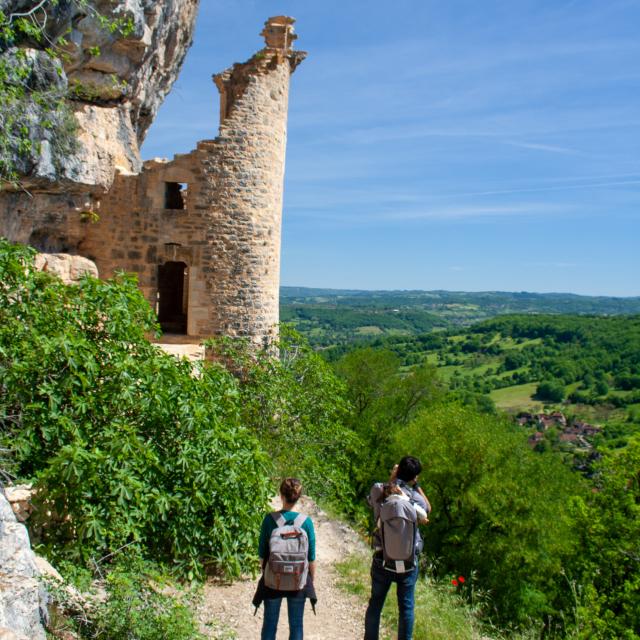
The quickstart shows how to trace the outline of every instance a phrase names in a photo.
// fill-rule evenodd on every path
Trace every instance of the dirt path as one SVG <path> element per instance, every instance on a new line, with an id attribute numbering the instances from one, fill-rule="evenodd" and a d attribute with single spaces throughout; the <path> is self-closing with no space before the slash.
<path id="1" fill-rule="evenodd" d="M 364 606 L 361 601 L 339 589 L 334 564 L 355 553 L 367 553 L 367 549 L 350 528 L 330 518 L 309 499 L 302 498 L 299 509 L 313 518 L 317 540 L 316 592 L 318 596 L 317 615 L 314 616 L 308 603 L 305 610 L 304 633 L 305 640 L 361 640 L 363 632 Z M 209 583 L 205 586 L 204 600 L 199 616 L 205 627 L 208 637 L 218 639 L 235 637 L 228 631 L 236 632 L 238 640 L 259 640 L 262 621 L 262 606 L 254 618 L 251 602 L 255 589 L 256 580 L 245 580 L 226 586 Z M 282 605 L 277 640 L 285 640 L 289 637 L 285 603 Z"/>

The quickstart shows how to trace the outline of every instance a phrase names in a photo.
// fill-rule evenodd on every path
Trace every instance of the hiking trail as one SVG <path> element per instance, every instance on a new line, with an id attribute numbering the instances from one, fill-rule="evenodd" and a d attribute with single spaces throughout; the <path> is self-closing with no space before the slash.
<path id="1" fill-rule="evenodd" d="M 339 577 L 335 568 L 335 564 L 356 553 L 369 554 L 366 546 L 350 527 L 331 518 L 308 497 L 303 496 L 295 509 L 310 516 L 314 522 L 317 548 L 316 589 L 318 600 L 317 615 L 313 615 L 310 604 L 306 603 L 304 621 L 304 640 L 362 640 L 366 604 L 358 598 L 343 591 L 337 584 Z M 259 640 L 263 615 L 262 605 L 254 618 L 254 608 L 251 603 L 257 583 L 257 578 L 242 579 L 227 586 L 209 580 L 204 587 L 204 598 L 198 612 L 198 617 L 208 638 L 223 640 L 234 637 L 231 632 L 235 633 L 238 640 Z M 288 636 L 286 602 L 283 602 L 279 620 L 277 640 L 286 640 Z"/>

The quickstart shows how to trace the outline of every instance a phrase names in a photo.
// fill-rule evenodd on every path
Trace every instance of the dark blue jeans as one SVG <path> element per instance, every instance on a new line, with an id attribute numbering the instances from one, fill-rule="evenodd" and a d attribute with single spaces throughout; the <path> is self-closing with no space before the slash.
<path id="1" fill-rule="evenodd" d="M 415 588 L 418 576 L 418 567 L 409 573 L 399 574 L 384 569 L 381 561 L 374 558 L 371 569 L 371 595 L 365 617 L 365 635 L 364 640 L 378 640 L 381 613 L 388 592 L 393 582 L 397 584 L 397 598 L 399 614 L 398 627 L 398 640 L 411 640 L 413 635 L 414 617 Z"/>
<path id="2" fill-rule="evenodd" d="M 305 597 L 287 597 L 287 604 L 289 627 L 289 640 L 303 640 L 303 618 L 305 602 Z M 275 640 L 277 629 L 281 605 L 283 598 L 264 599 L 264 616 L 261 636 L 261 640 Z"/>

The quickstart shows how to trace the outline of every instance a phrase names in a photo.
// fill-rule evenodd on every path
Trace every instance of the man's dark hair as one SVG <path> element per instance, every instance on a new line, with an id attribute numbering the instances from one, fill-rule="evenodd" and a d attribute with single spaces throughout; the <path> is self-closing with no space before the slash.
<path id="1" fill-rule="evenodd" d="M 397 478 L 405 482 L 411 482 L 422 472 L 422 465 L 420 460 L 412 456 L 405 456 L 399 461 L 397 472 Z"/>

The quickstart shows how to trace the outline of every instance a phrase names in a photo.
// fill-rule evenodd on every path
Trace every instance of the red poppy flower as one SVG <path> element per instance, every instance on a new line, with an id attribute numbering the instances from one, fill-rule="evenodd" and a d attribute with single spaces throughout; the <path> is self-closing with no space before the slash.
<path id="1" fill-rule="evenodd" d="M 453 586 L 458 586 L 458 580 L 454 579 L 453 580 L 452 578 L 451 583 Z"/>
<path id="2" fill-rule="evenodd" d="M 464 576 L 459 576 L 458 578 L 458 582 L 461 584 L 463 584 L 465 583 L 465 579 Z"/>

